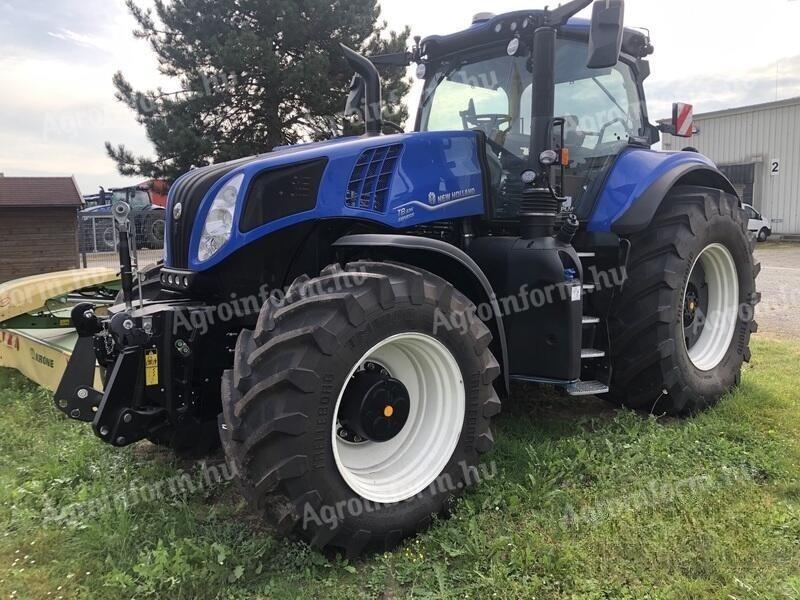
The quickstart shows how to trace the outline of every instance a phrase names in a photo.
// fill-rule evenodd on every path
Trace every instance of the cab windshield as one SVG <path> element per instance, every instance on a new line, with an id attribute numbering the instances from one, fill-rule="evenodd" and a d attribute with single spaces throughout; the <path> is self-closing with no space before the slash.
<path id="1" fill-rule="evenodd" d="M 519 176 L 525 168 L 530 148 L 533 58 L 529 56 L 508 56 L 504 48 L 496 48 L 438 64 L 427 80 L 421 105 L 421 131 L 480 130 L 487 136 L 495 197 L 495 217 L 512 219 L 517 213 L 521 190 Z M 631 138 L 645 136 L 644 119 L 635 78 L 630 66 L 621 61 L 614 67 L 607 69 L 590 69 L 586 68 L 587 44 L 563 39 L 558 41 L 556 59 L 555 115 L 565 118 L 565 147 L 569 150 L 570 164 L 566 171 L 563 194 L 570 198 L 574 208 L 579 209 L 591 185 L 608 167 Z"/>

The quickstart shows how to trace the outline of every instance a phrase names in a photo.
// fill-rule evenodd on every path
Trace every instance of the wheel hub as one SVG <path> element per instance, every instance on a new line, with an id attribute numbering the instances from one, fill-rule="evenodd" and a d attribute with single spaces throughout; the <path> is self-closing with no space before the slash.
<path id="1" fill-rule="evenodd" d="M 401 382 L 390 377 L 384 369 L 372 369 L 368 368 L 355 374 L 348 385 L 343 397 L 339 415 L 342 427 L 338 435 L 343 439 L 357 443 L 364 441 L 386 442 L 398 435 L 406 425 L 410 411 L 410 401 L 408 391 Z"/>
<path id="2" fill-rule="evenodd" d="M 690 283 L 687 290 L 686 298 L 684 308 L 684 327 L 688 327 L 692 325 L 696 318 L 699 305 L 699 295 L 696 286 L 692 283 Z"/>

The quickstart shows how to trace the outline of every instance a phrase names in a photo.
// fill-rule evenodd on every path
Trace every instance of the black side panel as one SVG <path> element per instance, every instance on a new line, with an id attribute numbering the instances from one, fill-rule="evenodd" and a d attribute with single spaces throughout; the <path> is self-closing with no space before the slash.
<path id="1" fill-rule="evenodd" d="M 690 164 L 680 166 L 662 177 L 647 190 L 620 219 L 613 224 L 612 230 L 619 235 L 627 235 L 641 231 L 649 226 L 656 214 L 662 202 L 672 188 L 678 185 L 695 185 L 716 188 L 735 195 L 738 193 L 724 174 L 718 170 L 704 165 Z"/>
<path id="2" fill-rule="evenodd" d="M 474 240 L 469 248 L 470 255 L 488 276 L 498 297 L 506 329 L 509 352 L 509 371 L 513 377 L 569 381 L 578 381 L 581 376 L 582 309 L 581 282 L 581 264 L 578 256 L 572 247 L 551 237 L 532 240 L 510 237 L 481 237 Z"/>
<path id="3" fill-rule="evenodd" d="M 316 206 L 321 179 L 327 164 L 327 158 L 276 169 L 259 174 L 251 184 L 240 223 L 240 230 L 245 233 L 282 218 L 296 214 L 313 210 Z"/>

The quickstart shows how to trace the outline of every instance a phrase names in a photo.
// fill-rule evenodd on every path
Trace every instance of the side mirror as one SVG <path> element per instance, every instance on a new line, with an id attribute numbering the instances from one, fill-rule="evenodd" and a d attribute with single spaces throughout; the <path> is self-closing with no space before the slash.
<path id="1" fill-rule="evenodd" d="M 356 116 L 364 121 L 365 100 L 366 92 L 366 85 L 364 79 L 359 75 L 355 75 L 352 80 L 350 86 L 350 91 L 348 96 L 344 113 L 345 117 L 349 117 Z"/>
<path id="2" fill-rule="evenodd" d="M 623 41 L 624 25 L 624 0 L 599 0 L 594 3 L 590 30 L 588 68 L 595 69 L 614 67 L 618 63 Z"/>

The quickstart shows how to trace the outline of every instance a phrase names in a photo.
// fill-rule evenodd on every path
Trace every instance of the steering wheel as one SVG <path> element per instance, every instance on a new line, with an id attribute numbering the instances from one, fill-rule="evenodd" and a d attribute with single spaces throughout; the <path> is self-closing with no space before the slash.
<path id="1" fill-rule="evenodd" d="M 508 129 L 504 132 L 500 130 L 500 126 L 507 125 L 509 129 L 512 121 L 512 116 L 507 114 L 493 113 L 477 114 L 474 100 L 471 99 L 467 110 L 460 113 L 465 130 L 476 128 L 483 130 L 490 138 L 493 132 L 506 133 Z"/>
<path id="2" fill-rule="evenodd" d="M 510 125 L 512 118 L 510 115 L 488 113 L 486 114 L 466 115 L 467 123 L 473 127 L 484 128 L 488 127 L 492 130 L 500 131 L 500 126 L 506 124 Z"/>

